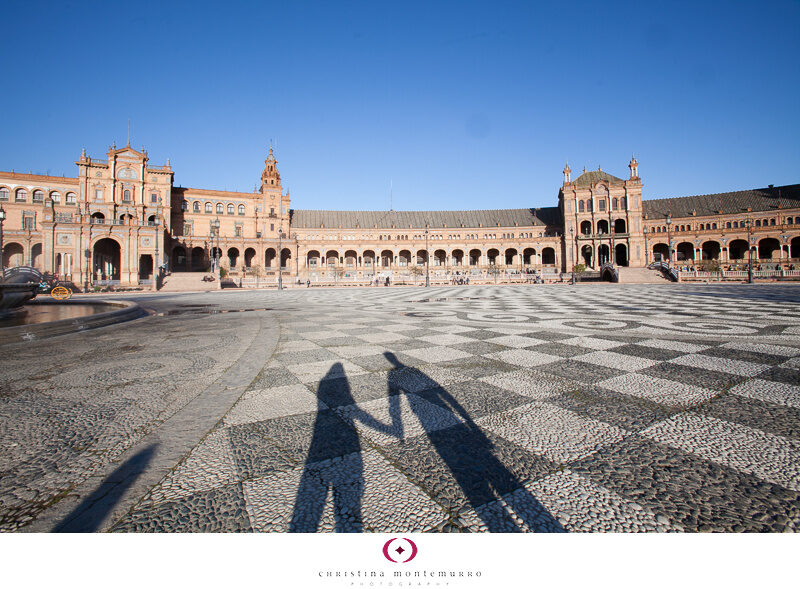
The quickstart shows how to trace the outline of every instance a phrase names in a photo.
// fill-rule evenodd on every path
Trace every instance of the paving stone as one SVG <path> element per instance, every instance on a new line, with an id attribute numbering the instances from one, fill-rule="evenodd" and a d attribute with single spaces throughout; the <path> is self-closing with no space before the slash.
<path id="1" fill-rule="evenodd" d="M 457 510 L 479 506 L 519 488 L 524 484 L 555 470 L 556 466 L 544 457 L 533 455 L 516 445 L 479 428 L 473 423 L 461 423 L 453 427 L 430 432 L 401 442 L 394 442 L 382 448 L 390 461 L 395 465 L 416 485 L 425 491 L 447 510 Z"/>
<path id="2" fill-rule="evenodd" d="M 174 502 L 163 503 L 152 508 L 134 512 L 115 525 L 111 531 L 120 532 L 242 532 L 253 531 L 245 507 L 245 502 L 241 485 L 235 484 L 199 493 Z"/>
<path id="3" fill-rule="evenodd" d="M 766 480 L 796 491 L 800 491 L 800 442 L 787 439 L 739 424 L 729 422 L 706 415 L 683 413 L 643 430 L 640 434 L 660 443 L 668 445 Z"/>
<path id="4" fill-rule="evenodd" d="M 592 456 L 570 465 L 570 470 L 627 499 L 666 516 L 677 530 L 699 531 L 702 526 L 706 531 L 723 532 L 742 531 L 781 531 L 794 529 L 800 519 L 800 494 L 796 492 L 677 449 L 659 444 L 636 435 L 632 435 Z M 773 520 L 779 514 L 786 514 L 788 524 L 779 524 Z"/>
<path id="5" fill-rule="evenodd" d="M 511 410 L 490 415 L 477 420 L 479 427 L 487 429 L 498 435 L 556 463 L 568 463 L 593 453 L 602 447 L 620 440 L 628 434 L 626 431 L 603 422 L 586 418 L 576 413 L 545 402 L 535 401 Z"/>
<path id="6" fill-rule="evenodd" d="M 446 521 L 448 515 L 421 490 L 415 486 L 375 451 L 357 453 L 248 481 L 243 484 L 248 513 L 256 532 L 330 532 L 365 531 L 389 533 L 410 533 L 426 531 Z"/>

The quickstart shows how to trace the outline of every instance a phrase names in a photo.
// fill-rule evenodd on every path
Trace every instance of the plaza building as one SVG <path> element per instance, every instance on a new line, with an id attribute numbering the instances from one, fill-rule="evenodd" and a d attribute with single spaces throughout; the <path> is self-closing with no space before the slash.
<path id="1" fill-rule="evenodd" d="M 79 156 L 76 178 L 0 171 L 0 205 L 6 214 L 3 226 L 3 267 L 31 265 L 84 288 L 109 285 L 127 287 L 150 285 L 157 267 L 174 272 L 209 272 L 218 262 L 230 275 L 275 279 L 278 272 L 289 281 L 369 280 L 420 275 L 427 264 L 434 280 L 443 281 L 459 276 L 480 280 L 532 273 L 559 274 L 579 263 L 596 270 L 605 265 L 643 267 L 656 260 L 685 266 L 746 264 L 751 255 L 755 263 L 787 268 L 800 263 L 800 185 L 778 186 L 709 195 L 644 200 L 636 157 L 629 162 L 627 180 L 601 170 L 584 171 L 573 180 L 569 164 L 564 169 L 556 207 L 451 211 L 345 211 L 292 209 L 289 191 L 284 191 L 272 148 L 264 162 L 260 182 L 252 193 L 175 186 L 172 165 L 151 165 L 146 151 L 112 145 L 103 159 Z"/>

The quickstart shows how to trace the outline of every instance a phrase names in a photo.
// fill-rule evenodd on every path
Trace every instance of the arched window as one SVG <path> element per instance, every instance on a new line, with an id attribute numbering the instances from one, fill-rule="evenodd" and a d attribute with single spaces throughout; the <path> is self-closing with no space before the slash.
<path id="1" fill-rule="evenodd" d="M 33 202 L 36 203 L 42 203 L 44 199 L 44 192 L 40 190 L 35 190 L 33 193 Z"/>
<path id="2" fill-rule="evenodd" d="M 787 220 L 787 224 L 791 225 L 792 223 L 793 225 L 793 219 L 790 217 L 788 217 Z"/>
<path id="3" fill-rule="evenodd" d="M 184 211 L 188 211 L 189 209 L 189 203 L 186 201 L 182 201 L 181 204 L 181 210 Z"/>
<path id="4" fill-rule="evenodd" d="M 232 215 L 234 214 L 234 205 L 232 204 L 228 204 L 227 207 L 227 214 Z"/>
<path id="5" fill-rule="evenodd" d="M 734 221 L 733 224 L 733 228 L 738 228 L 739 226 L 739 225 L 738 221 Z"/>
<path id="6" fill-rule="evenodd" d="M 205 213 L 212 213 L 212 203 L 208 202 L 206 202 L 205 205 Z"/>
<path id="7" fill-rule="evenodd" d="M 717 223 L 713 223 L 711 227 L 714 230 L 718 229 L 717 228 Z"/>
<path id="8" fill-rule="evenodd" d="M 245 205 L 241 204 L 238 207 L 238 214 L 241 215 L 245 215 Z"/>
<path id="9" fill-rule="evenodd" d="M 200 205 L 199 201 L 194 201 L 193 204 L 193 212 L 195 212 L 199 213 L 200 211 Z"/>
<path id="10" fill-rule="evenodd" d="M 216 206 L 216 211 L 219 215 L 220 214 L 224 213 L 224 207 L 222 203 L 217 203 Z"/>
<path id="11" fill-rule="evenodd" d="M 612 199 L 612 210 L 618 210 L 618 206 L 619 202 L 617 198 L 616 197 Z"/>
<path id="12" fill-rule="evenodd" d="M 776 224 L 776 220 L 777 219 L 773 218 L 771 219 L 770 220 L 770 225 L 773 226 Z"/>
<path id="13" fill-rule="evenodd" d="M 126 188 L 123 192 L 123 202 L 129 202 L 132 200 L 131 195 L 131 190 L 127 189 Z"/>
<path id="14" fill-rule="evenodd" d="M 71 192 L 70 192 L 66 194 L 65 204 L 75 204 L 76 202 L 76 194 Z"/>
<path id="15" fill-rule="evenodd" d="M 585 205 L 583 200 L 582 200 L 577 204 L 579 205 L 578 208 L 579 212 L 584 212 L 585 210 Z"/>
<path id="16" fill-rule="evenodd" d="M 61 195 L 58 191 L 54 191 L 50 193 L 50 199 L 55 203 L 60 203 L 61 199 Z"/>
<path id="17" fill-rule="evenodd" d="M 9 197 L 9 192 L 7 188 L 3 187 L 4 188 L 0 188 L 0 201 L 8 201 Z"/>
<path id="18" fill-rule="evenodd" d="M 727 222 L 726 224 L 726 228 L 732 228 L 732 226 L 731 222 Z"/>
<path id="19" fill-rule="evenodd" d="M 15 201 L 18 202 L 25 202 L 27 199 L 27 191 L 24 189 L 17 189 L 15 195 Z"/>
<path id="20" fill-rule="evenodd" d="M 626 197 L 622 197 L 620 201 L 620 205 L 621 209 L 626 210 L 627 210 L 627 201 Z"/>
<path id="21" fill-rule="evenodd" d="M 586 201 L 587 203 L 587 212 L 592 212 L 593 210 L 593 201 L 590 199 Z"/>
<path id="22" fill-rule="evenodd" d="M 606 209 L 606 203 L 605 199 L 602 199 L 598 201 L 599 209 L 599 211 L 605 211 Z"/>
<path id="23" fill-rule="evenodd" d="M 762 226 L 761 225 L 761 221 L 760 220 L 756 220 L 755 222 L 755 226 L 758 227 Z"/>

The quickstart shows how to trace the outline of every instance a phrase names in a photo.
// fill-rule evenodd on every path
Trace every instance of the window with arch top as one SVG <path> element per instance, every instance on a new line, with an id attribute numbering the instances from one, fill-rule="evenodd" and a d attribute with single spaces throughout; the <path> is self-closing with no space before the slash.
<path id="1" fill-rule="evenodd" d="M 132 199 L 131 194 L 131 190 L 126 188 L 123 192 L 123 199 L 122 197 L 123 202 L 130 202 Z"/>
<path id="2" fill-rule="evenodd" d="M 219 215 L 220 214 L 224 213 L 224 208 L 222 203 L 217 203 L 216 206 L 216 211 Z"/>
<path id="3" fill-rule="evenodd" d="M 208 213 L 212 213 L 212 205 L 210 202 L 206 202 L 205 205 L 205 212 Z"/>
<path id="4" fill-rule="evenodd" d="M 198 201 L 194 201 L 193 206 L 193 212 L 200 212 L 200 204 Z"/>
<path id="5" fill-rule="evenodd" d="M 227 214 L 232 215 L 234 214 L 234 205 L 232 204 L 228 204 L 227 207 Z"/>
<path id="6" fill-rule="evenodd" d="M 245 206 L 242 204 L 241 203 L 238 207 L 238 214 L 241 215 L 245 215 Z"/>
<path id="7" fill-rule="evenodd" d="M 585 204 L 583 200 L 580 200 L 578 204 L 578 208 L 579 212 L 585 212 Z"/>

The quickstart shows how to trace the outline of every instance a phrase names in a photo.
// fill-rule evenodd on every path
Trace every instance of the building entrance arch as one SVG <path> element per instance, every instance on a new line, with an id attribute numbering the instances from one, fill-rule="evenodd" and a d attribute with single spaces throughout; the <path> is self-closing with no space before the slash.
<path id="1" fill-rule="evenodd" d="M 628 264 L 627 246 L 623 243 L 619 243 L 614 247 L 615 253 L 615 261 L 616 265 L 621 266 L 627 266 Z"/>
<path id="2" fill-rule="evenodd" d="M 121 249 L 120 245 L 116 240 L 109 238 L 100 238 L 94 245 L 92 250 L 93 254 L 93 278 L 99 281 L 120 280 L 121 272 L 120 262 L 121 260 Z"/>
<path id="3" fill-rule="evenodd" d="M 591 245 L 584 245 L 581 249 L 581 256 L 583 263 L 587 268 L 593 266 L 593 249 Z"/>

